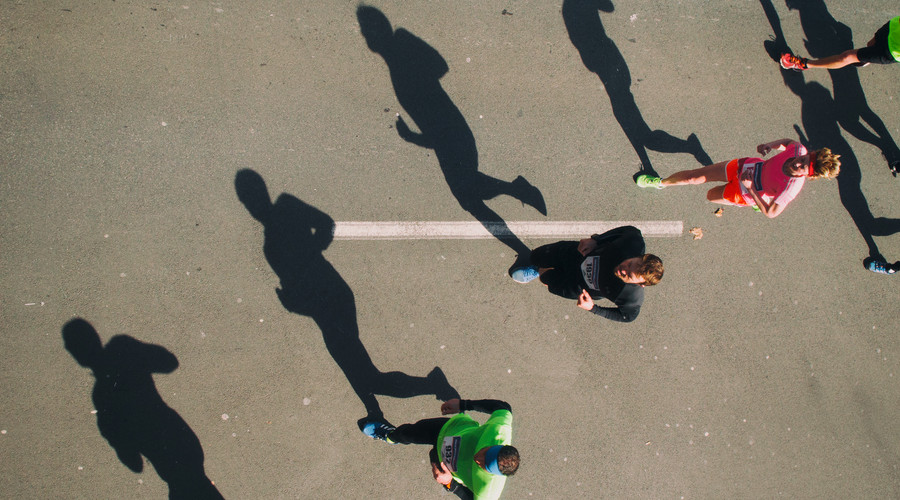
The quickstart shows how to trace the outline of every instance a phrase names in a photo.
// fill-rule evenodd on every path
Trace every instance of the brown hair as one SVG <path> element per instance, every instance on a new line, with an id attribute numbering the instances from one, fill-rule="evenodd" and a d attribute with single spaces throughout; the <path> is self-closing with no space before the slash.
<path id="1" fill-rule="evenodd" d="M 812 168 L 813 174 L 809 178 L 834 178 L 839 174 L 841 162 L 839 161 L 840 155 L 833 154 L 829 148 L 823 148 L 814 152 L 815 162 Z"/>
<path id="2" fill-rule="evenodd" d="M 512 446 L 503 446 L 500 450 L 497 461 L 501 473 L 506 476 L 511 476 L 516 472 L 519 466 L 519 454 L 517 449 Z"/>
<path id="3" fill-rule="evenodd" d="M 650 253 L 643 255 L 639 274 L 644 278 L 646 286 L 651 286 L 657 284 L 662 279 L 664 272 L 663 264 L 660 258 Z"/>

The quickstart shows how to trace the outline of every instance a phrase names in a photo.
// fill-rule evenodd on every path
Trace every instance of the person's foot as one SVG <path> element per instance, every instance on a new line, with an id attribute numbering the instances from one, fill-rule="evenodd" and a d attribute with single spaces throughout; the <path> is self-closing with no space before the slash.
<path id="1" fill-rule="evenodd" d="M 638 186 L 642 188 L 648 188 L 663 189 L 665 186 L 661 184 L 662 178 L 646 174 L 641 174 L 643 175 L 638 176 L 635 181 Z"/>
<path id="2" fill-rule="evenodd" d="M 369 421 L 362 425 L 362 432 L 366 435 L 374 439 L 384 441 L 390 444 L 397 444 L 392 441 L 388 437 L 396 428 L 385 422 L 373 421 Z"/>
<path id="3" fill-rule="evenodd" d="M 892 173 L 892 175 L 896 177 L 900 172 L 900 160 L 897 160 L 890 163 L 889 166 Z"/>
<path id="4" fill-rule="evenodd" d="M 871 63 L 867 62 L 863 62 L 861 61 L 859 62 L 853 63 L 850 65 L 857 67 L 865 67 L 869 65 Z"/>
<path id="5" fill-rule="evenodd" d="M 868 262 L 866 266 L 868 270 L 875 273 L 882 274 L 891 275 L 896 273 L 898 267 L 900 267 L 900 260 L 893 265 L 888 264 L 886 261 L 878 259 L 873 259 Z"/>
<path id="6" fill-rule="evenodd" d="M 538 188 L 532 185 L 522 176 L 519 176 L 512 181 L 513 186 L 519 193 L 518 199 L 523 203 L 533 207 L 543 215 L 547 214 L 546 205 L 542 194 Z"/>
<path id="7" fill-rule="evenodd" d="M 512 271 L 511 276 L 513 280 L 519 283 L 528 283 L 539 277 L 539 272 L 537 267 L 533 266 L 528 266 L 526 267 L 520 267 Z"/>
<path id="8" fill-rule="evenodd" d="M 799 57 L 789 53 L 786 53 L 781 55 L 780 64 L 783 69 L 788 69 L 798 71 L 802 71 L 808 69 L 807 63 L 808 59 Z"/>
<path id="9" fill-rule="evenodd" d="M 689 146 L 689 151 L 701 165 L 709 165 L 714 164 L 712 160 L 704 150 L 700 141 L 696 134 L 692 133 L 685 139 Z"/>
<path id="10" fill-rule="evenodd" d="M 445 401 L 456 398 L 459 398 L 459 394 L 450 384 L 442 370 L 439 367 L 435 367 L 426 377 L 435 394 L 436 400 Z"/>

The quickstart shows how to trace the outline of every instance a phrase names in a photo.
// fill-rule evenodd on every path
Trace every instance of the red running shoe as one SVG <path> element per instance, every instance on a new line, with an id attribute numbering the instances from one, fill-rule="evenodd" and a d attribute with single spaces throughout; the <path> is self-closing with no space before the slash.
<path id="1" fill-rule="evenodd" d="M 808 69 L 807 63 L 808 59 L 799 57 L 789 53 L 786 53 L 781 55 L 780 63 L 781 67 L 785 69 L 789 69 L 797 71 L 802 71 Z"/>

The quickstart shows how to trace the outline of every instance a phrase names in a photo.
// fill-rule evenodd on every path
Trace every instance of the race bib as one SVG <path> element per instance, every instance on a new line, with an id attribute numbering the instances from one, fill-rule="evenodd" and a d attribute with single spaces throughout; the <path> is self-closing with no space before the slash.
<path id="1" fill-rule="evenodd" d="M 753 176 L 753 183 L 754 187 L 758 192 L 762 192 L 763 189 L 762 184 L 762 170 L 763 162 L 746 162 L 743 166 L 739 173 L 749 170 Z M 741 183 L 739 182 L 741 192 L 749 194 L 749 190 Z"/>
<path id="2" fill-rule="evenodd" d="M 447 468 L 453 472 L 457 472 L 457 466 L 459 450 L 461 439 L 459 436 L 449 436 L 444 438 L 442 445 L 441 452 L 442 461 L 447 467 Z"/>
<path id="3" fill-rule="evenodd" d="M 584 280 L 592 290 L 599 290 L 599 278 L 600 256 L 592 256 L 586 258 L 581 265 Z"/>

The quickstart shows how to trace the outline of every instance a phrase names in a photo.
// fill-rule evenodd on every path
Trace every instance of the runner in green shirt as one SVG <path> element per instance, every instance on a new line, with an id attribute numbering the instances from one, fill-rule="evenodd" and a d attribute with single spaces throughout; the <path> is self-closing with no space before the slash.
<path id="1" fill-rule="evenodd" d="M 846 50 L 841 53 L 817 59 L 807 59 L 788 53 L 782 54 L 780 61 L 782 68 L 802 71 L 811 68 L 838 69 L 849 65 L 864 66 L 870 63 L 881 64 L 894 63 L 900 61 L 900 15 L 890 20 L 882 26 L 864 48 Z"/>
<path id="2" fill-rule="evenodd" d="M 424 444 L 433 446 L 430 455 L 433 475 L 436 481 L 461 498 L 480 500 L 493 500 L 499 498 L 507 477 L 515 473 L 519 464 L 519 455 L 517 449 L 511 446 L 512 416 L 509 404 L 496 400 L 466 400 L 452 399 L 441 404 L 442 415 L 457 414 L 451 417 L 425 419 L 415 423 L 402 425 L 395 428 L 386 422 L 376 421 L 365 422 L 360 426 L 366 435 L 393 444 Z M 463 412 L 473 410 L 491 414 L 485 424 L 479 424 Z"/>

